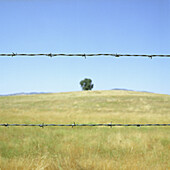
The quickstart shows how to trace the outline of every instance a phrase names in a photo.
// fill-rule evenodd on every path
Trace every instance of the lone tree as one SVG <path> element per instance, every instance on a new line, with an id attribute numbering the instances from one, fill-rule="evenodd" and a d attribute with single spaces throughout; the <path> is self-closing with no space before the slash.
<path id="1" fill-rule="evenodd" d="M 82 90 L 91 90 L 92 89 L 94 85 L 92 84 L 92 80 L 87 78 L 83 79 L 85 80 L 80 81 L 80 84 L 82 88 Z"/>

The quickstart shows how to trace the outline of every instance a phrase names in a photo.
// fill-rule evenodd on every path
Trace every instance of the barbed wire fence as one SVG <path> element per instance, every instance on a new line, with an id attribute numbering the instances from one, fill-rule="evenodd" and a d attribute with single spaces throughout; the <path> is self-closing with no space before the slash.
<path id="1" fill-rule="evenodd" d="M 103 53 L 87 54 L 83 53 L 67 54 L 65 53 L 61 54 L 53 53 L 44 54 L 46 53 L 37 54 L 23 53 L 17 54 L 19 53 L 13 53 L 9 54 L 5 53 L 7 54 L 0 54 L 0 57 L 13 57 L 17 56 L 22 57 L 26 56 L 30 57 L 39 56 L 47 56 L 52 58 L 53 57 L 84 57 L 85 59 L 88 57 L 96 57 L 103 56 L 108 57 L 106 56 L 115 57 L 148 57 L 152 59 L 154 57 L 170 57 L 170 55 L 159 55 L 155 54 L 151 55 L 143 54 L 119 54 Z M 131 126 L 138 127 L 147 126 L 151 127 L 152 126 L 170 126 L 170 124 L 114 124 L 110 123 L 106 124 L 76 124 L 74 121 L 74 124 L 43 124 L 45 123 L 39 124 L 7 124 L 9 123 L 0 124 L 0 126 L 8 127 L 13 126 L 21 126 L 29 127 L 31 126 L 36 127 L 36 126 L 41 127 L 43 127 L 41 128 L 50 126 L 57 127 L 65 126 L 69 127 L 82 126 L 86 127 L 89 126 L 101 126 L 111 127 L 115 127 L 126 126 L 124 127 Z"/>
<path id="2" fill-rule="evenodd" d="M 53 57 L 63 57 L 61 56 L 66 57 L 84 57 L 86 59 L 88 57 L 96 57 L 103 56 L 108 57 L 106 56 L 115 57 L 148 57 L 152 59 L 154 57 L 170 57 L 170 55 L 162 55 L 152 54 L 154 55 L 148 54 L 150 55 L 146 54 L 119 54 L 115 53 L 117 54 L 107 53 L 96 53 L 90 54 L 80 53 L 70 54 L 62 53 L 64 54 L 51 53 L 47 54 L 43 53 L 39 54 L 31 53 L 33 54 L 27 53 L 28 54 L 24 53 L 19 53 L 21 54 L 15 53 L 8 54 L 10 53 L 6 54 L 0 54 L 0 57 L 13 57 L 18 56 L 22 57 L 26 56 L 31 57 L 38 56 L 42 57 L 40 56 L 47 56 L 52 58 Z"/>
<path id="3" fill-rule="evenodd" d="M 36 126 L 44 128 L 42 127 L 49 127 L 47 126 L 53 127 L 51 126 L 56 127 L 62 127 L 60 126 L 64 127 L 62 126 L 73 127 L 71 128 L 78 126 L 85 126 L 83 127 L 87 126 L 85 127 L 90 126 L 90 127 L 93 126 L 98 126 L 105 127 L 103 126 L 110 127 L 115 127 L 126 126 L 124 127 L 131 126 L 137 127 L 148 126 L 170 126 L 170 124 L 114 124 L 110 123 L 106 124 L 76 124 L 75 122 L 72 124 L 43 124 L 45 123 L 39 124 L 7 124 L 9 123 L 0 124 L 0 126 L 8 127 L 13 126 L 18 126 L 16 127 L 21 126 L 29 127 L 31 126 L 36 127 Z"/>

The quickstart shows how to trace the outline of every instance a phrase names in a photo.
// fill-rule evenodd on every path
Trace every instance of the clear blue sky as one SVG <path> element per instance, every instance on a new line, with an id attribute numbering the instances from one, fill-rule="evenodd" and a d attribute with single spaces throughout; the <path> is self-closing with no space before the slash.
<path id="1" fill-rule="evenodd" d="M 0 0 L 0 53 L 100 53 L 158 54 L 170 54 L 170 0 Z M 115 88 L 124 88 L 138 90 L 149 91 L 159 93 L 170 94 L 170 58 L 153 58 L 152 60 L 148 58 L 128 58 L 124 57 L 120 58 L 109 57 L 91 58 L 84 59 L 79 57 L 72 58 L 24 57 L 5 58 L 0 57 L 0 94 L 4 94 L 20 92 L 54 92 L 77 91 L 81 90 L 79 83 L 83 78 L 92 78 L 94 85 L 94 90 L 109 90 Z"/>

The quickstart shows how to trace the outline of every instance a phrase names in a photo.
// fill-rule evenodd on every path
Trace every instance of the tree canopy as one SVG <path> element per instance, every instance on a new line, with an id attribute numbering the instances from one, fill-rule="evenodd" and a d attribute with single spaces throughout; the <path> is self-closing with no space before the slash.
<path id="1" fill-rule="evenodd" d="M 87 78 L 85 78 L 85 79 L 80 81 L 80 84 L 82 88 L 82 90 L 92 90 L 92 89 L 94 86 L 94 84 L 92 84 L 92 80 Z"/>

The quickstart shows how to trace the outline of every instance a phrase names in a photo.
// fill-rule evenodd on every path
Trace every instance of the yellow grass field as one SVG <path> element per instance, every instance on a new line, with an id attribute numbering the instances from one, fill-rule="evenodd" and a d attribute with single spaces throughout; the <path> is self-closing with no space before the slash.
<path id="1" fill-rule="evenodd" d="M 3 170 L 7 169 L 12 170 L 30 169 L 45 170 L 55 169 L 62 170 L 91 170 L 95 169 L 99 170 L 128 169 L 142 169 L 165 170 L 170 169 L 170 127 L 80 127 L 47 127 L 43 128 L 37 127 L 0 127 L 0 169 Z M 0 97 L 0 123 L 55 123 L 57 124 L 62 123 L 66 124 L 75 122 L 78 123 L 164 123 L 170 123 L 170 96 L 158 94 L 127 91 L 116 91 L 92 91 L 74 92 L 51 94 Z"/>

